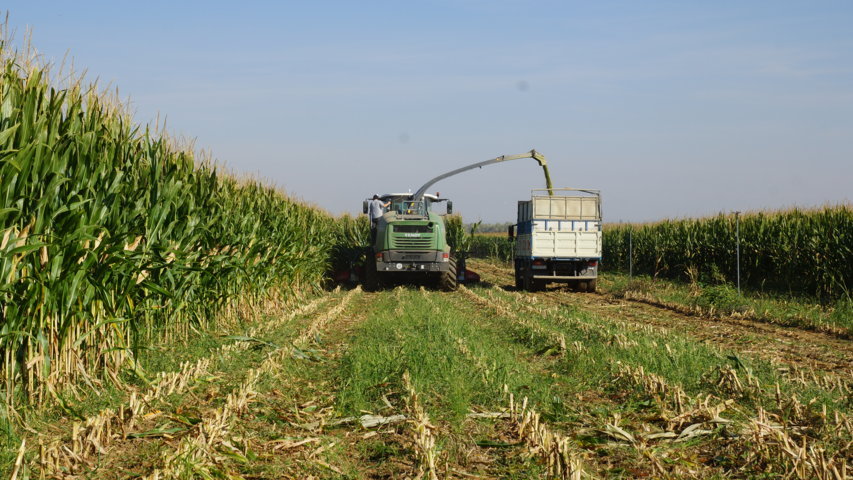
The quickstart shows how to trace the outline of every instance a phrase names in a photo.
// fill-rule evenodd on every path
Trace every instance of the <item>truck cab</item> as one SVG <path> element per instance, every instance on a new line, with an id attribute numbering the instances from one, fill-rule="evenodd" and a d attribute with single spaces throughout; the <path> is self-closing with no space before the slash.
<path id="1" fill-rule="evenodd" d="M 526 290 L 541 290 L 549 283 L 565 283 L 581 291 L 595 292 L 599 265 L 601 258 L 602 245 L 600 192 L 596 190 L 562 188 L 551 190 L 532 190 L 531 199 L 518 202 L 517 223 L 510 227 L 509 236 L 515 239 L 514 250 L 514 267 L 516 288 Z"/>

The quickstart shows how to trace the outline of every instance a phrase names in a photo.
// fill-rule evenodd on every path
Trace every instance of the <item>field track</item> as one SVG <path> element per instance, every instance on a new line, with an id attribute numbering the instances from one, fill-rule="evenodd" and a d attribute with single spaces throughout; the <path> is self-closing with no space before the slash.
<path id="1" fill-rule="evenodd" d="M 826 334 L 734 319 L 710 319 L 686 315 L 658 307 L 553 287 L 541 293 L 515 293 L 508 268 L 476 261 L 471 264 L 485 282 L 449 293 L 409 286 L 368 293 L 358 287 L 338 290 L 259 316 L 230 334 L 225 342 L 172 375 L 162 373 L 148 389 L 132 390 L 98 414 L 78 421 L 46 419 L 31 425 L 21 464 L 31 478 L 176 479 L 203 478 L 262 479 L 521 478 L 754 478 L 762 474 L 835 480 L 849 476 L 853 425 L 848 417 L 852 354 L 850 342 Z"/>
<path id="2" fill-rule="evenodd" d="M 606 317 L 619 318 L 628 321 L 677 330 L 700 340 L 717 345 L 722 348 L 798 367 L 834 373 L 849 378 L 853 377 L 853 341 L 842 339 L 832 334 L 792 327 L 786 327 L 734 317 L 712 318 L 686 314 L 658 305 L 653 305 L 643 301 L 618 299 L 599 293 L 593 295 L 574 292 L 559 284 L 552 284 L 544 292 L 528 293 L 548 303 L 563 305 L 573 305 Z M 469 262 L 470 267 L 481 275 L 484 281 L 509 291 L 514 291 L 513 269 L 475 260 Z"/>

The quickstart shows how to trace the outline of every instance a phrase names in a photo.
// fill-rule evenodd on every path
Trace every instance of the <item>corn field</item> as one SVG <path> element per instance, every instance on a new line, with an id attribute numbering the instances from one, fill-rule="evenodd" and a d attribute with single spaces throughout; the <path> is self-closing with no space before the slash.
<path id="1" fill-rule="evenodd" d="M 786 211 L 749 213 L 740 216 L 741 282 L 754 288 L 807 293 L 830 299 L 848 295 L 853 284 L 853 210 L 848 204 L 812 210 L 791 209 Z M 604 229 L 603 254 L 605 267 L 611 270 L 628 271 L 629 233 L 632 237 L 633 272 L 657 276 L 691 278 L 717 282 L 734 282 L 736 277 L 736 232 L 735 215 L 721 215 L 699 219 L 669 220 L 651 224 L 630 225 L 611 225 Z"/>
<path id="2" fill-rule="evenodd" d="M 113 378 L 132 363 L 136 352 L 152 342 L 181 338 L 193 328 L 216 322 L 217 315 L 235 301 L 251 299 L 274 290 L 283 295 L 319 285 L 335 254 L 336 241 L 348 238 L 350 229 L 324 212 L 289 199 L 275 189 L 251 180 L 240 181 L 219 171 L 210 162 L 198 161 L 190 148 L 180 148 L 166 136 L 134 124 L 125 106 L 79 79 L 62 88 L 56 87 L 48 68 L 0 43 L 0 274 L 0 345 L 2 384 L 7 405 L 44 402 L 70 384 L 91 378 Z"/>

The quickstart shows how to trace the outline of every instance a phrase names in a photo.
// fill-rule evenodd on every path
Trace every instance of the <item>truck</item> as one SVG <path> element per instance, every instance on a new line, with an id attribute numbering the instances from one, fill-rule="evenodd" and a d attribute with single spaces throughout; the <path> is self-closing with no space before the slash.
<path id="1" fill-rule="evenodd" d="M 531 291 L 543 290 L 548 283 L 565 283 L 580 291 L 595 292 L 602 249 L 602 233 L 601 196 L 599 190 L 566 188 L 556 188 L 548 191 L 540 189 L 531 190 L 531 199 L 518 201 L 517 223 L 509 227 L 508 236 L 514 240 L 513 253 L 515 284 L 517 289 Z"/>
<path id="2" fill-rule="evenodd" d="M 425 193 L 431 186 L 443 179 L 476 168 L 507 161 L 525 158 L 535 159 L 546 172 L 546 184 L 550 187 L 545 158 L 538 152 L 532 150 L 523 154 L 502 156 L 465 166 L 440 175 L 428 181 L 414 193 L 389 193 L 378 196 L 383 204 L 390 202 L 371 234 L 371 244 L 368 248 L 365 261 L 363 286 L 367 290 L 374 290 L 387 281 L 398 280 L 431 283 L 446 291 L 457 290 L 459 277 L 464 275 L 464 268 L 458 266 L 448 243 L 444 216 L 433 210 L 437 203 L 446 202 L 446 214 L 452 214 L 452 202 L 445 198 Z M 363 201 L 363 212 L 368 213 L 369 199 Z"/>

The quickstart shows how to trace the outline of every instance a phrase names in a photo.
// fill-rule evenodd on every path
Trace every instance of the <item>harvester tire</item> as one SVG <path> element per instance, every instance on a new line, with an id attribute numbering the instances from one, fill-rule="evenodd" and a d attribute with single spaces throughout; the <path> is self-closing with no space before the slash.
<path id="1" fill-rule="evenodd" d="M 449 292 L 456 291 L 458 287 L 457 270 L 455 260 L 451 258 L 449 261 L 449 270 L 441 273 L 438 284 L 439 288 L 443 291 Z"/>
<path id="2" fill-rule="evenodd" d="M 596 291 L 597 284 L 597 280 L 594 279 L 589 281 L 588 280 L 587 285 L 586 292 L 591 293 L 595 293 Z"/>
<path id="3" fill-rule="evenodd" d="M 372 258 L 368 258 L 365 263 L 365 276 L 363 284 L 363 288 L 365 291 L 372 292 L 378 290 L 379 286 L 379 280 L 375 262 Z"/>

